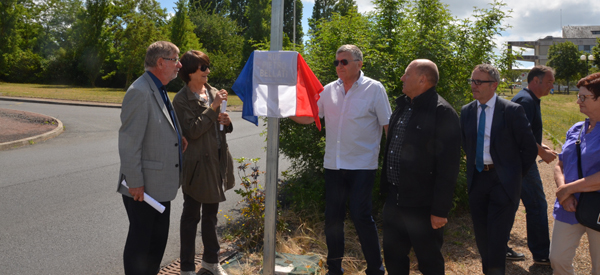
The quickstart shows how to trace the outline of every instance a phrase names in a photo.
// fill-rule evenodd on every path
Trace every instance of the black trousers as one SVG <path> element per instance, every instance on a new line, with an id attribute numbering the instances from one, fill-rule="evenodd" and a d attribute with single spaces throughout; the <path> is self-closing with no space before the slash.
<path id="1" fill-rule="evenodd" d="M 153 208 L 145 202 L 134 201 L 133 198 L 123 195 L 123 200 L 130 224 L 123 255 L 124 269 L 126 275 L 156 275 L 160 270 L 160 266 L 168 239 L 170 211 L 170 202 L 161 202 L 166 208 L 162 214 Z"/>
<path id="2" fill-rule="evenodd" d="M 418 267 L 422 274 L 427 275 L 435 274 L 440 275 L 444 275 L 444 260 L 441 250 L 443 242 L 443 228 L 437 229 L 433 229 L 431 223 L 431 211 L 430 207 L 400 207 L 396 205 L 396 197 L 395 192 L 391 192 L 386 201 L 383 212 L 383 249 L 386 269 L 390 275 L 402 274 L 403 275 L 408 275 L 410 268 L 410 261 L 408 256 L 411 248 L 413 248 L 418 262 Z"/>
<path id="3" fill-rule="evenodd" d="M 498 177 L 496 170 L 492 169 L 493 170 L 480 172 L 475 171 L 473 178 L 472 187 L 469 194 L 470 209 L 472 218 L 477 246 L 482 259 L 483 273 L 488 275 L 505 274 L 506 248 L 510 233 L 514 220 L 520 197 L 514 198 L 509 197 Z"/>
<path id="4" fill-rule="evenodd" d="M 180 247 L 181 271 L 195 271 L 195 263 L 194 263 L 197 228 L 199 222 L 201 221 L 201 236 L 204 249 L 203 256 L 203 260 L 208 263 L 219 263 L 218 257 L 220 249 L 219 241 L 216 233 L 217 217 L 219 203 L 214 203 L 210 204 L 198 202 L 190 196 L 184 193 L 184 201 L 182 214 L 180 224 L 180 239 L 181 243 Z M 199 215 L 202 209 L 202 216 Z"/>

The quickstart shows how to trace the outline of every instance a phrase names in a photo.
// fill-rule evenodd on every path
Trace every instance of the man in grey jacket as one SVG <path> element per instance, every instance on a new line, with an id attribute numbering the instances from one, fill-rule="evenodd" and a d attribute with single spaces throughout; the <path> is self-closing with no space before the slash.
<path id="1" fill-rule="evenodd" d="M 175 198 L 179 187 L 179 177 L 181 170 L 181 157 L 187 146 L 187 141 L 181 136 L 180 127 L 165 88 L 168 83 L 177 76 L 181 64 L 178 57 L 179 49 L 170 42 L 158 41 L 148 47 L 145 59 L 146 72 L 131 85 L 123 99 L 118 143 L 121 163 L 118 190 L 122 195 L 124 204 L 130 224 L 123 257 L 125 274 L 158 274 L 168 237 L 170 210 L 170 201 Z M 152 197 L 167 208 L 162 214 L 144 202 L 144 193 Z"/>

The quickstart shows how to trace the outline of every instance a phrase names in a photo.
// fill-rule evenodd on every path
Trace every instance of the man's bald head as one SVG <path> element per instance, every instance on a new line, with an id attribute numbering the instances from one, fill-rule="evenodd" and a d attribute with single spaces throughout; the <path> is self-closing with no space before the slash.
<path id="1" fill-rule="evenodd" d="M 439 72 L 436 64 L 431 61 L 432 60 L 424 59 L 417 59 L 412 62 L 416 65 L 416 70 L 419 75 L 425 75 L 427 81 L 431 84 L 430 88 L 436 86 L 439 80 Z"/>
<path id="2" fill-rule="evenodd" d="M 423 93 L 436 86 L 438 82 L 439 78 L 439 73 L 436 65 L 432 61 L 425 59 L 418 59 L 412 61 L 407 67 L 404 74 L 401 79 L 403 83 L 403 93 L 407 95 L 411 99 Z"/>

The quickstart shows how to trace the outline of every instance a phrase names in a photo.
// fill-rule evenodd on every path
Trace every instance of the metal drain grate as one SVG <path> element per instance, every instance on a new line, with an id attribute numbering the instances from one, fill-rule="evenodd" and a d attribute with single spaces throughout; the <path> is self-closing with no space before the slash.
<path id="1" fill-rule="evenodd" d="M 168 265 L 162 268 L 158 274 L 159 275 L 180 275 L 180 259 L 177 259 Z M 221 250 L 219 254 L 219 262 L 222 263 L 228 260 L 234 256 L 238 252 L 232 249 L 228 249 L 226 250 Z M 203 255 L 199 254 L 195 256 L 194 262 L 196 267 L 195 272 L 199 272 L 201 268 L 202 256 Z M 198 275 L 213 275 L 207 271 L 206 272 L 198 273 Z"/>

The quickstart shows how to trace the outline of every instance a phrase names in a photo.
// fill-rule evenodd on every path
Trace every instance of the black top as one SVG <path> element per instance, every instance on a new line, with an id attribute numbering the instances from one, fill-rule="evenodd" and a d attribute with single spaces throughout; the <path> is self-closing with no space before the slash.
<path id="1" fill-rule="evenodd" d="M 435 87 L 431 89 L 420 95 L 411 102 L 403 95 L 396 99 L 397 107 L 391 117 L 380 184 L 381 192 L 388 195 L 388 201 L 394 200 L 399 207 L 430 207 L 432 215 L 446 218 L 452 206 L 452 199 L 459 170 L 461 137 L 459 118 L 452 106 L 436 93 Z M 394 152 L 394 155 L 398 154 L 398 159 L 391 164 L 389 157 L 390 147 L 396 134 L 396 125 L 408 108 L 413 109 L 406 126 L 403 140 L 398 152 Z M 390 169 L 396 170 L 401 177 L 395 182 L 388 176 Z"/>
<path id="2" fill-rule="evenodd" d="M 526 113 L 526 116 L 530 124 L 531 129 L 538 144 L 542 144 L 542 138 L 543 126 L 542 121 L 540 104 L 541 100 L 530 90 L 528 88 L 524 88 L 514 97 L 513 97 L 511 101 L 521 105 Z"/>

